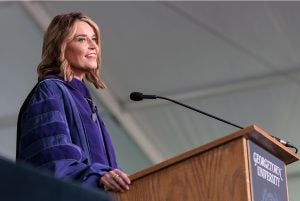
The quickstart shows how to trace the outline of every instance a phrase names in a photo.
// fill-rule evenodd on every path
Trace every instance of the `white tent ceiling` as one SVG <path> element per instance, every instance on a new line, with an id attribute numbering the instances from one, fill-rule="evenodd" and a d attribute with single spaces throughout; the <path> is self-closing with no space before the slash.
<path id="1" fill-rule="evenodd" d="M 8 49 L 17 46 L 26 45 L 30 51 L 20 52 L 15 58 L 22 58 L 27 65 L 37 65 L 40 52 L 42 32 L 54 15 L 71 11 L 83 11 L 93 18 L 102 28 L 103 68 L 103 77 L 109 88 L 104 92 L 96 92 L 100 99 L 115 116 L 131 137 L 154 163 L 158 162 L 231 133 L 238 129 L 168 102 L 155 100 L 146 100 L 142 102 L 131 102 L 128 95 L 133 91 L 141 91 L 147 94 L 153 94 L 170 97 L 243 126 L 255 124 L 269 133 L 292 142 L 300 147 L 299 126 L 300 110 L 300 2 L 21 2 L 4 3 L 0 2 L 0 13 L 1 33 L 6 31 L 11 38 L 0 37 L 1 54 L 14 52 Z M 296 162 L 288 170 L 291 183 L 300 182 L 300 165 Z M 28 75 L 28 85 L 26 89 L 31 87 L 35 66 L 17 75 L 19 80 Z M 35 22 L 35 27 L 21 27 L 17 19 L 25 15 Z M 20 40 L 24 34 L 37 35 L 32 48 L 27 41 Z M 2 113 L 2 122 L 16 114 L 15 110 Z M 18 10 L 19 16 L 14 15 L 14 21 L 8 21 L 9 9 Z M 9 77 L 15 74 L 10 71 L 1 71 L 12 73 L 0 79 L 1 84 L 10 83 Z M 12 26 L 20 26 L 19 32 L 11 34 Z M 8 100 L 2 100 L 1 104 L 4 108 Z M 19 41 L 18 45 L 13 45 L 15 38 Z M 290 190 L 296 189 L 296 185 L 290 185 Z M 1 59 L 8 59 L 2 55 Z"/>

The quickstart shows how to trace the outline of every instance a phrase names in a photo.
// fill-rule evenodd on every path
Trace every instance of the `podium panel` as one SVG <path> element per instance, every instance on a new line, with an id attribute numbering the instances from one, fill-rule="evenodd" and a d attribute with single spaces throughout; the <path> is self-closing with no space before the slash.
<path id="1" fill-rule="evenodd" d="M 119 200 L 126 201 L 141 201 L 139 200 L 156 201 L 163 200 L 202 201 L 233 200 L 246 201 L 250 200 L 249 182 L 244 178 L 247 178 L 249 174 L 247 170 L 248 163 L 245 157 L 247 150 L 245 139 L 238 139 L 223 146 L 215 147 L 213 151 L 210 150 L 201 154 L 186 159 L 141 178 L 135 181 L 130 190 L 130 193 L 118 194 Z"/>
<path id="2" fill-rule="evenodd" d="M 284 162 L 277 158 L 254 143 L 250 141 L 248 142 L 250 167 L 251 183 L 252 195 L 253 201 L 269 200 L 280 201 L 288 201 L 287 185 L 286 176 L 286 170 Z"/>

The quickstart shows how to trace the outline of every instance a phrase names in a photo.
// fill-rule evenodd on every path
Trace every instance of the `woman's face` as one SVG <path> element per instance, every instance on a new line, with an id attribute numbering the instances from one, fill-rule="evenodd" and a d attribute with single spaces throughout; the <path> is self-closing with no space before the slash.
<path id="1" fill-rule="evenodd" d="M 85 74 L 91 70 L 96 69 L 98 65 L 99 47 L 97 43 L 97 38 L 96 34 L 91 26 L 87 23 L 83 21 L 76 21 L 76 28 L 75 35 L 71 42 L 67 44 L 65 52 L 65 57 L 68 61 L 74 74 L 75 78 L 82 80 Z"/>

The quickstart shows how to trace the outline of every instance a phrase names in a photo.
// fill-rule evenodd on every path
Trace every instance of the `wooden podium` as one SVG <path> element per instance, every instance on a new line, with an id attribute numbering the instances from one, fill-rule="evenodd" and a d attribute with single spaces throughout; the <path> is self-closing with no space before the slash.
<path id="1" fill-rule="evenodd" d="M 113 193 L 114 197 L 119 201 L 255 201 L 254 190 L 256 188 L 252 183 L 252 177 L 257 171 L 251 171 L 251 159 L 249 147 L 249 141 L 254 143 L 271 155 L 283 162 L 284 169 L 281 180 L 286 178 L 285 165 L 299 160 L 299 156 L 291 150 L 280 143 L 267 133 L 256 126 L 251 126 L 244 129 L 192 150 L 131 175 L 132 184 L 129 191 L 124 193 Z M 260 177 L 265 179 L 269 185 L 275 184 L 276 175 L 271 174 L 273 170 L 275 174 L 277 166 L 267 160 L 263 157 L 256 157 L 256 161 L 255 166 L 263 165 L 259 169 L 263 174 L 259 173 Z M 283 183 L 285 189 L 287 189 L 286 183 Z M 287 194 L 284 200 L 289 200 Z M 278 175 L 281 171 L 277 171 Z"/>

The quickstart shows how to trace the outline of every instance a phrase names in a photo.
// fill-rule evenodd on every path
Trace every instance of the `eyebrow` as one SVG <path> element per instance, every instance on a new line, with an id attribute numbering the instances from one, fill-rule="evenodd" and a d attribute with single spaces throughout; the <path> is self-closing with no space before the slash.
<path id="1" fill-rule="evenodd" d="M 75 35 L 74 38 L 81 37 L 88 37 L 88 35 L 86 34 L 77 34 L 79 35 Z M 92 37 L 96 37 L 96 34 L 95 34 L 93 35 L 92 36 Z"/>

